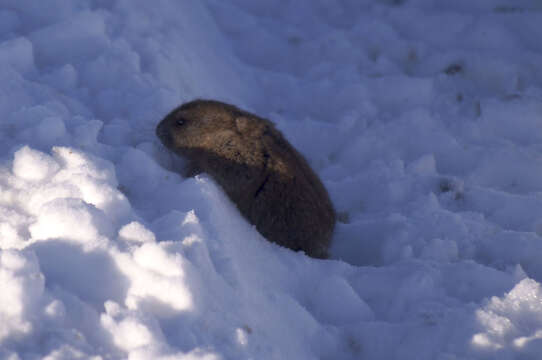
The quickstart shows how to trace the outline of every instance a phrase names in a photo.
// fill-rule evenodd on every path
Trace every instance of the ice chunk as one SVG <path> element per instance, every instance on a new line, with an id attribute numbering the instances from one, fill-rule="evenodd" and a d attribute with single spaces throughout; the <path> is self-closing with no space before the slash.
<path id="1" fill-rule="evenodd" d="M 98 12 L 86 11 L 76 15 L 63 22 L 54 24 L 30 34 L 30 38 L 34 46 L 37 60 L 39 65 L 44 64 L 58 64 L 75 63 L 96 55 L 108 45 L 109 41 L 105 31 L 105 22 L 104 15 Z"/>
<path id="2" fill-rule="evenodd" d="M 324 279 L 320 282 L 315 294 L 312 296 L 315 314 L 324 322 L 337 325 L 371 320 L 375 317 L 369 306 L 364 302 L 347 282 L 344 278 L 336 276 L 331 276 Z"/>
<path id="3" fill-rule="evenodd" d="M 0 66 L 10 66 L 23 73 L 34 70 L 34 60 L 32 43 L 26 38 L 22 37 L 0 43 Z"/>
<path id="4" fill-rule="evenodd" d="M 45 282 L 44 278 L 39 269 L 37 259 L 34 254 L 11 250 L 0 250 L 0 284 L 2 284 L 2 289 L 0 292 L 0 343 L 7 337 L 29 334 L 33 329 L 32 319 L 36 317 L 37 306 L 44 291 Z"/>
<path id="5" fill-rule="evenodd" d="M 122 227 L 119 231 L 119 238 L 125 241 L 137 243 L 156 242 L 154 234 L 150 231 L 142 224 L 138 222 L 134 221 Z"/>
<path id="6" fill-rule="evenodd" d="M 59 168 L 59 164 L 50 156 L 41 152 L 34 150 L 27 146 L 25 146 L 16 152 L 14 156 L 13 167 L 13 173 L 19 178 L 30 181 L 40 181 L 52 176 L 53 174 L 57 172 Z"/>
<path id="7" fill-rule="evenodd" d="M 83 244 L 87 248 L 92 248 L 98 246 L 102 246 L 107 242 L 107 238 L 103 237 L 112 234 L 112 226 L 109 219 L 100 211 L 90 204 L 86 203 L 79 199 L 68 198 L 64 199 L 60 198 L 51 201 L 42 206 L 37 217 L 37 222 L 28 228 L 33 239 L 37 240 L 54 239 L 59 238 Z"/>

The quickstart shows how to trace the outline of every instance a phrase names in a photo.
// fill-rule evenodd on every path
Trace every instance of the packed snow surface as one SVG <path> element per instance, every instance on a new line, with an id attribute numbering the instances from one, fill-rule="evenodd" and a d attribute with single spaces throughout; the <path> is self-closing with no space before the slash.
<path id="1" fill-rule="evenodd" d="M 0 359 L 385 359 L 541 359 L 542 343 L 542 3 L 537 0 L 273 0 L 180 0 L 60 0 L 38 1 L 0 0 Z M 339 217 L 329 260 L 317 260 L 267 242 L 240 214 L 218 186 L 205 173 L 189 179 L 179 175 L 184 162 L 162 147 L 154 133 L 155 125 L 175 106 L 196 98 L 210 98 L 232 103 L 272 120 L 308 160 L 328 189 Z"/>

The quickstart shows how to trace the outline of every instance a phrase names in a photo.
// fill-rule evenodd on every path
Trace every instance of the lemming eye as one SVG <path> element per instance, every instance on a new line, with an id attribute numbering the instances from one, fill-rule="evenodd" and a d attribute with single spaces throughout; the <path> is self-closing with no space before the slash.
<path id="1" fill-rule="evenodd" d="M 182 126 L 184 124 L 184 120 L 182 119 L 177 119 L 176 122 L 177 125 Z"/>

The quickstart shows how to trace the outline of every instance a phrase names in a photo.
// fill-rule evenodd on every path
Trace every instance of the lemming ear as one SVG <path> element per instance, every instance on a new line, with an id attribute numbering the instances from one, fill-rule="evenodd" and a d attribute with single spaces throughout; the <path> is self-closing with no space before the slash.
<path id="1" fill-rule="evenodd" d="M 235 119 L 236 127 L 238 132 L 245 132 L 249 125 L 249 119 L 244 116 L 240 116 Z"/>

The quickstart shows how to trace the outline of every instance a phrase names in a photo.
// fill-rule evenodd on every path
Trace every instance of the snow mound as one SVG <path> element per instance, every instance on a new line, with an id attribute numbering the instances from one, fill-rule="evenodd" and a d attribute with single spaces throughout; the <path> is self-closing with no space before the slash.
<path id="1" fill-rule="evenodd" d="M 155 2 L 140 0 L 114 2 L 87 0 L 35 2 L 3 0 L 0 12 L 0 322 L 0 358 L 4 359 L 421 359 L 537 359 L 542 348 L 542 194 L 542 81 L 541 4 L 534 0 L 466 1 L 318 0 Z M 244 218 L 214 181 L 205 174 L 186 179 L 179 174 L 186 162 L 160 145 L 153 128 L 174 106 L 195 98 L 211 98 L 229 102 L 271 119 L 308 161 L 328 189 L 339 216 L 329 260 L 316 260 L 268 242 Z"/>

